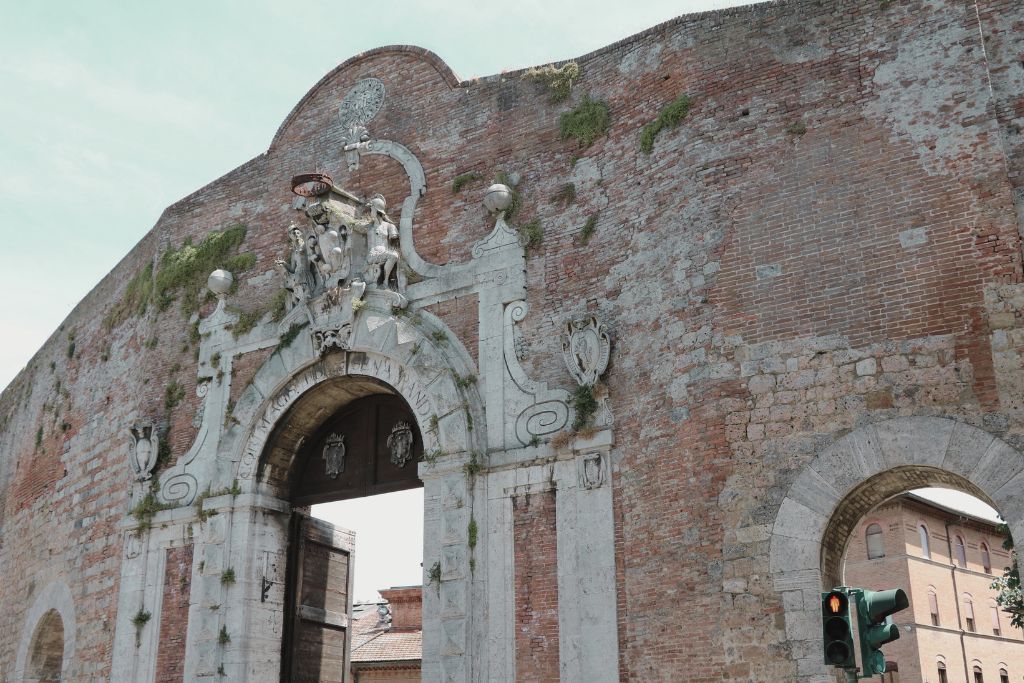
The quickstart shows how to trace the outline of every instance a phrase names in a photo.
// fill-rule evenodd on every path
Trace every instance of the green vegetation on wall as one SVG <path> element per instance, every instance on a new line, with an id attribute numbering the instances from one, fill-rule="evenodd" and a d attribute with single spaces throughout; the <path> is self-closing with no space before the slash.
<path id="1" fill-rule="evenodd" d="M 654 140 L 663 129 L 677 127 L 682 120 L 687 116 L 693 104 L 692 100 L 688 95 L 684 94 L 664 107 L 657 118 L 643 127 L 640 134 L 640 150 L 649 155 L 653 150 Z"/>
<path id="2" fill-rule="evenodd" d="M 600 100 L 593 100 L 588 96 L 574 109 L 561 115 L 559 122 L 561 140 L 575 139 L 582 148 L 588 147 L 594 143 L 596 139 L 606 134 L 610 123 L 610 117 L 608 105 Z"/>
<path id="3" fill-rule="evenodd" d="M 531 68 L 523 74 L 523 78 L 544 85 L 549 93 L 549 102 L 554 103 L 561 102 L 569 98 L 573 85 L 580 75 L 580 68 L 576 62 L 571 61 L 560 67 L 556 67 L 552 64 L 540 67 Z"/>

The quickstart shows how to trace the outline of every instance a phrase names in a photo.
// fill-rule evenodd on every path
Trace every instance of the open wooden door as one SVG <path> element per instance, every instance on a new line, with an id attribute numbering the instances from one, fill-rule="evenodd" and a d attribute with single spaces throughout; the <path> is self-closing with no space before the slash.
<path id="1" fill-rule="evenodd" d="M 288 593 L 286 601 L 285 632 L 282 656 L 282 681 L 293 683 L 348 683 L 350 663 L 352 599 L 354 532 L 338 528 L 324 521 L 295 512 L 293 519 L 288 574 Z"/>

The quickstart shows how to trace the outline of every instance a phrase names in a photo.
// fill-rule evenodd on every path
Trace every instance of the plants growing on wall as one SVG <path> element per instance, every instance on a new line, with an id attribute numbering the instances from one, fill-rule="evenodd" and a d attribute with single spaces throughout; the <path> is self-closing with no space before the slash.
<path id="1" fill-rule="evenodd" d="M 452 194 L 459 194 L 465 186 L 471 183 L 477 182 L 483 178 L 483 174 L 474 171 L 473 171 L 457 175 L 453 180 L 452 185 Z"/>
<path id="2" fill-rule="evenodd" d="M 656 119 L 648 123 L 641 129 L 639 146 L 645 154 L 650 154 L 653 150 L 654 140 L 663 129 L 677 127 L 682 120 L 688 115 L 693 103 L 689 95 L 683 94 L 672 102 L 664 106 Z"/>
<path id="3" fill-rule="evenodd" d="M 562 102 L 569 98 L 573 86 L 580 76 L 580 67 L 575 61 L 570 61 L 559 67 L 555 67 L 554 64 L 529 69 L 523 74 L 523 78 L 541 84 L 546 87 L 549 94 L 549 102 L 554 103 Z"/>
<path id="4" fill-rule="evenodd" d="M 245 238 L 247 230 L 246 226 L 239 224 L 220 231 L 211 232 L 197 245 L 193 245 L 190 238 L 178 249 L 169 249 L 164 255 L 155 279 L 154 292 L 159 310 L 164 310 L 180 296 L 182 312 L 187 316 L 197 311 L 210 273 L 217 268 L 224 268 L 236 275 L 250 269 L 255 265 L 256 257 L 251 253 L 235 253 Z"/>
<path id="5" fill-rule="evenodd" d="M 560 136 L 562 140 L 575 139 L 581 148 L 589 147 L 600 137 L 606 134 L 610 124 L 610 115 L 608 106 L 604 101 L 591 99 L 588 95 L 572 110 L 561 115 L 559 120 Z"/>

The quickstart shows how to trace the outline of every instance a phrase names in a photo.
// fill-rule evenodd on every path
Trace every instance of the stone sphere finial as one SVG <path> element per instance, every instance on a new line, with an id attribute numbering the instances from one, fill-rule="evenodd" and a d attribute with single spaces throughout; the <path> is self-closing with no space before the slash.
<path id="1" fill-rule="evenodd" d="M 488 211 L 494 213 L 504 211 L 510 206 L 512 199 L 512 191 L 507 185 L 501 184 L 492 184 L 485 192 L 483 202 Z"/>
<path id="2" fill-rule="evenodd" d="M 209 289 L 219 298 L 223 298 L 231 289 L 233 282 L 233 275 L 228 271 L 224 269 L 217 269 L 210 274 L 207 284 Z"/>

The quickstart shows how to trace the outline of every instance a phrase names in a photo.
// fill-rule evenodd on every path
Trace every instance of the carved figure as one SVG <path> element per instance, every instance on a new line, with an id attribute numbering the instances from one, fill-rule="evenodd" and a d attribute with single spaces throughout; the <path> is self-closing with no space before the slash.
<path id="1" fill-rule="evenodd" d="M 367 238 L 368 244 L 366 277 L 368 282 L 386 289 L 390 287 L 391 276 L 396 271 L 400 258 L 398 229 L 385 212 L 386 200 L 381 194 L 375 194 L 369 202 L 371 223 L 367 228 Z M 398 282 L 397 288 L 400 292 L 403 288 Z"/>
<path id="2" fill-rule="evenodd" d="M 325 461 L 325 473 L 334 480 L 344 471 L 345 445 L 344 441 L 345 437 L 333 432 L 326 438 L 322 456 Z"/>
<path id="3" fill-rule="evenodd" d="M 292 223 L 288 229 L 288 233 L 291 250 L 290 260 L 287 262 L 281 259 L 276 260 L 275 264 L 285 277 L 285 289 L 289 291 L 288 310 L 306 302 L 310 298 L 314 285 L 310 280 L 310 262 L 305 240 L 303 239 L 301 230 Z"/>
<path id="4" fill-rule="evenodd" d="M 138 482 L 151 479 L 153 469 L 156 463 L 159 449 L 159 438 L 157 428 L 150 422 L 144 422 L 133 425 L 129 430 L 131 439 L 129 444 L 130 452 L 130 464 Z"/>
<path id="5" fill-rule="evenodd" d="M 387 439 L 387 444 L 390 451 L 390 461 L 398 467 L 404 467 L 410 459 L 412 455 L 413 433 L 411 427 L 408 422 L 403 421 L 395 424 L 392 429 Z"/>

